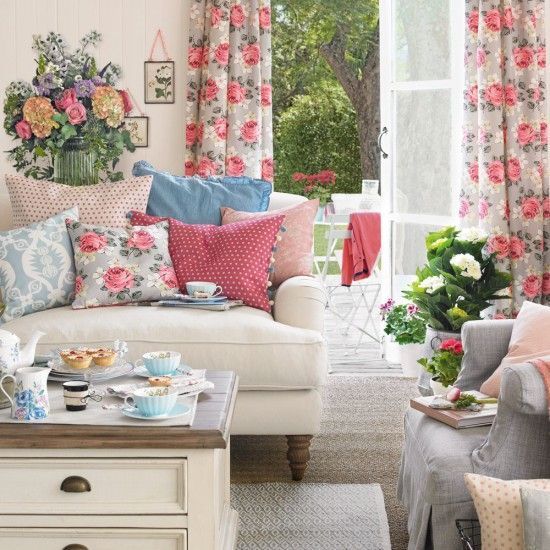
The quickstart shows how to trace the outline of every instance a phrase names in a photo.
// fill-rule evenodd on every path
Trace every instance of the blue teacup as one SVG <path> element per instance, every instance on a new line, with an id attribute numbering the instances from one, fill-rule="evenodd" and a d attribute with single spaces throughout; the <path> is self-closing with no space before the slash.
<path id="1" fill-rule="evenodd" d="M 136 366 L 141 366 L 141 362 L 152 376 L 163 376 L 172 374 L 180 364 L 181 360 L 181 355 L 179 352 L 169 351 L 156 351 L 143 354 L 142 359 L 136 362 Z"/>
<path id="2" fill-rule="evenodd" d="M 134 391 L 131 396 L 125 397 L 125 404 L 135 406 L 141 415 L 149 417 L 164 415 L 170 413 L 176 404 L 178 393 L 176 389 L 167 387 L 151 387 L 149 388 L 141 388 Z"/>
<path id="3" fill-rule="evenodd" d="M 217 285 L 213 282 L 195 281 L 191 281 L 186 283 L 186 289 L 189 296 L 194 297 L 198 297 L 202 298 L 213 297 L 219 295 L 222 291 L 222 287 Z"/>

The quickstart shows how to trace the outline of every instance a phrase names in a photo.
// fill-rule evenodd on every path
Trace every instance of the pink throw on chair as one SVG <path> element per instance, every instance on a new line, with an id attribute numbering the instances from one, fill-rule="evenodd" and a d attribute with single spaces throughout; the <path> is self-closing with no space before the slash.
<path id="1" fill-rule="evenodd" d="M 549 412 L 550 417 L 550 362 L 542 359 L 536 359 L 531 361 L 530 361 L 538 370 L 543 380 L 544 385 L 545 385 L 547 401 Z"/>

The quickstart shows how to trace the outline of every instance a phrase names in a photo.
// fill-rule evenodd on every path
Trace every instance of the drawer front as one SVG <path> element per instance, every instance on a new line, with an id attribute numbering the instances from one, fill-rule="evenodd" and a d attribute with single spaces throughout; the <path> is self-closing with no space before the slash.
<path id="1" fill-rule="evenodd" d="M 66 514 L 185 514 L 187 510 L 186 480 L 187 476 L 187 463 L 185 459 L 0 459 L 0 514 L 45 514 L 49 515 Z"/>
<path id="2" fill-rule="evenodd" d="M 13 529 L 0 529 L 0 548 L 23 550 L 151 550 L 187 550 L 187 536 L 185 530 L 133 530 L 113 529 L 109 530 L 77 529 L 26 529 L 23 533 Z"/>

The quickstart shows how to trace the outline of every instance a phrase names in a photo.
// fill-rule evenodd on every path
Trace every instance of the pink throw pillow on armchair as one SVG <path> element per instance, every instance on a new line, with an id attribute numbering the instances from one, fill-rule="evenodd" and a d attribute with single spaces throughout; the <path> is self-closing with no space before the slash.
<path id="1" fill-rule="evenodd" d="M 244 304 L 270 312 L 271 306 L 268 295 L 268 281 L 273 249 L 284 218 L 283 214 L 256 220 L 249 220 L 225 226 L 187 224 L 170 218 L 169 241 L 169 250 L 181 290 L 185 293 L 185 284 L 190 281 L 207 281 L 214 282 L 222 287 L 224 295 L 231 299 L 243 300 Z M 132 211 L 130 220 L 133 225 L 146 226 L 166 219 Z"/>
<path id="2" fill-rule="evenodd" d="M 550 355 L 550 307 L 537 304 L 526 300 L 522 306 L 513 326 L 508 352 L 497 369 L 481 386 L 480 391 L 492 397 L 498 397 L 500 390 L 502 371 L 506 366 L 525 363 L 531 360 Z"/>
<path id="3" fill-rule="evenodd" d="M 274 254 L 276 268 L 272 278 L 273 283 L 276 287 L 289 278 L 302 275 L 311 275 L 313 259 L 312 249 L 313 245 L 313 227 L 319 204 L 318 198 L 275 211 L 253 213 L 237 211 L 227 207 L 221 207 L 222 225 L 253 219 L 262 219 L 275 215 L 285 215 L 284 226 L 285 230 Z"/>

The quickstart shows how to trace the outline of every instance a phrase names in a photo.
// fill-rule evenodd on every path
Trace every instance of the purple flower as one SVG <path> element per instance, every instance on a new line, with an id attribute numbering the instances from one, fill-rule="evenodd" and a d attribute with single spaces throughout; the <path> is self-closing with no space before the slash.
<path id="1" fill-rule="evenodd" d="M 96 86 L 100 86 L 104 84 L 105 84 L 105 79 L 97 75 L 92 78 L 92 83 Z"/>
<path id="2" fill-rule="evenodd" d="M 384 304 L 380 305 L 380 308 L 381 312 L 388 312 L 392 309 L 395 304 L 395 301 L 391 298 L 389 298 Z"/>
<path id="3" fill-rule="evenodd" d="M 410 303 L 412 304 L 407 304 L 407 312 L 409 316 L 411 316 L 416 314 L 419 312 L 419 308 L 414 304 Z"/>
<path id="4" fill-rule="evenodd" d="M 95 85 L 93 80 L 80 80 L 75 82 L 74 87 L 76 94 L 78 98 L 84 98 L 91 97 L 95 89 Z"/>
<path id="5" fill-rule="evenodd" d="M 35 78 L 34 82 L 38 94 L 42 96 L 49 96 L 51 91 L 57 87 L 54 77 L 53 73 L 45 73 Z"/>

